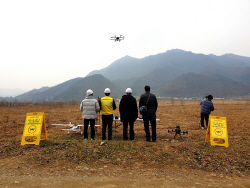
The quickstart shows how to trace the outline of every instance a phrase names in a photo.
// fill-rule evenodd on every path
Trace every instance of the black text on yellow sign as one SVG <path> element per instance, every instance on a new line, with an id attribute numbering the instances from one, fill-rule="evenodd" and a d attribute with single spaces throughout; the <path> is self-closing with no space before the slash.
<path id="1" fill-rule="evenodd" d="M 210 116 L 209 117 L 209 123 L 206 136 L 205 142 L 209 142 L 210 140 L 211 145 L 217 145 L 222 146 L 229 147 L 228 138 L 227 125 L 227 121 L 226 117 Z"/>
<path id="2" fill-rule="evenodd" d="M 41 139 L 42 140 L 47 140 L 47 134 L 46 129 L 44 112 L 36 112 L 34 113 L 27 113 L 25 122 L 23 134 L 22 138 L 21 145 L 30 144 L 32 144 L 39 145 Z"/>

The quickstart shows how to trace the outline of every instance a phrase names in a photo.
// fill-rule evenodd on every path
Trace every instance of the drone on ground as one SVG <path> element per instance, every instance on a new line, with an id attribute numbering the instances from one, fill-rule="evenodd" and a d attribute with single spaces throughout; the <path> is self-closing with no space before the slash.
<path id="1" fill-rule="evenodd" d="M 177 134 L 179 134 L 179 135 L 182 140 L 181 134 L 186 135 L 184 134 L 188 134 L 188 131 L 181 131 L 180 127 L 181 126 L 177 125 L 175 130 L 168 130 L 168 133 L 170 133 L 174 132 L 175 133 L 174 140 Z"/>
<path id="2" fill-rule="evenodd" d="M 117 37 L 115 34 L 113 37 L 112 36 L 110 40 L 114 40 L 115 42 L 119 41 L 120 42 L 122 40 L 124 40 L 124 36 L 122 35 L 119 36 L 121 37 Z"/>
<path id="3" fill-rule="evenodd" d="M 50 124 L 53 125 L 67 126 L 71 128 L 67 129 L 61 129 L 64 131 L 68 131 L 68 135 L 70 132 L 74 132 L 79 133 L 79 131 L 82 135 L 84 133 L 82 132 L 81 131 L 81 127 L 85 125 L 77 124 L 79 125 L 75 124 L 71 124 L 71 122 L 68 124 Z M 95 125 L 95 127 L 100 127 L 100 125 Z"/>
<path id="4" fill-rule="evenodd" d="M 63 129 L 61 130 L 68 131 L 68 135 L 70 131 L 72 131 L 76 132 L 76 133 L 81 131 L 80 127 L 85 125 L 77 124 L 79 125 L 75 124 L 71 124 L 71 122 L 68 124 L 50 124 L 53 125 L 67 126 L 70 128 L 68 129 Z M 82 135 L 82 132 L 81 133 Z"/>

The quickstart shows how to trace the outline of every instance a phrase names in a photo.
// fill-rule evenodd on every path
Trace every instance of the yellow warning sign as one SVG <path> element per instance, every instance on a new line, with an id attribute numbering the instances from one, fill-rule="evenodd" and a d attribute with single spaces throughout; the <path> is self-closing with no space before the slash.
<path id="1" fill-rule="evenodd" d="M 39 144 L 41 139 L 42 140 L 47 140 L 47 134 L 46 129 L 44 112 L 36 112 L 34 113 L 27 113 L 25 123 L 23 134 L 22 138 L 21 145 L 30 144 L 40 145 Z"/>
<path id="2" fill-rule="evenodd" d="M 209 138 L 210 140 L 211 145 L 217 145 L 222 146 L 229 147 L 228 140 L 227 123 L 226 117 L 210 116 L 209 117 L 209 124 L 208 126 L 207 133 L 206 137 L 205 142 L 209 142 Z"/>

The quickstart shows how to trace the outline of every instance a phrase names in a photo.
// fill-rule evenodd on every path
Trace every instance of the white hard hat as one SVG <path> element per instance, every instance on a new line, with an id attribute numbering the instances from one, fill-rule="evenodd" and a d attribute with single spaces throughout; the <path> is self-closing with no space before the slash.
<path id="1" fill-rule="evenodd" d="M 125 92 L 128 93 L 132 93 L 132 89 L 131 88 L 127 88 Z"/>
<path id="2" fill-rule="evenodd" d="M 110 89 L 108 88 L 107 87 L 104 91 L 104 93 L 111 93 Z"/>
<path id="3" fill-rule="evenodd" d="M 88 89 L 86 93 L 88 94 L 86 95 L 90 95 L 94 93 L 93 92 L 91 89 Z"/>

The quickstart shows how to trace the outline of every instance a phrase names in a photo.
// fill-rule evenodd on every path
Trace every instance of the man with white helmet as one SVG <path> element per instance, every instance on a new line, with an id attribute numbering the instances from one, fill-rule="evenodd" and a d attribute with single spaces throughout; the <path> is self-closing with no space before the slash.
<path id="1" fill-rule="evenodd" d="M 96 111 L 97 113 L 100 109 L 99 105 L 96 99 L 93 98 L 93 91 L 90 89 L 88 89 L 86 93 L 87 94 L 84 100 L 81 102 L 80 109 L 83 113 L 84 123 L 84 140 L 87 140 L 88 138 L 88 126 L 90 122 L 91 132 L 91 140 L 94 140 L 95 138 L 95 128 L 94 130 L 95 123 L 95 119 L 97 119 L 97 116 Z"/>
<path id="2" fill-rule="evenodd" d="M 101 98 L 99 102 L 100 108 L 101 111 L 102 109 L 102 140 L 105 140 L 106 138 L 106 128 L 108 125 L 108 140 L 112 140 L 112 133 L 113 115 L 113 110 L 117 109 L 116 108 L 116 105 L 114 99 L 110 97 L 110 94 L 111 92 L 109 88 L 106 88 L 104 91 L 105 97 Z"/>
<path id="3" fill-rule="evenodd" d="M 128 127 L 128 123 L 130 127 L 129 132 L 130 140 L 134 140 L 134 123 L 136 120 L 138 116 L 138 109 L 136 100 L 132 95 L 132 90 L 131 88 L 127 88 L 125 92 L 126 92 L 126 95 L 123 95 L 121 100 L 120 103 L 119 107 L 121 122 L 123 122 L 123 138 L 124 140 L 128 140 L 128 132 L 127 134 Z"/>

